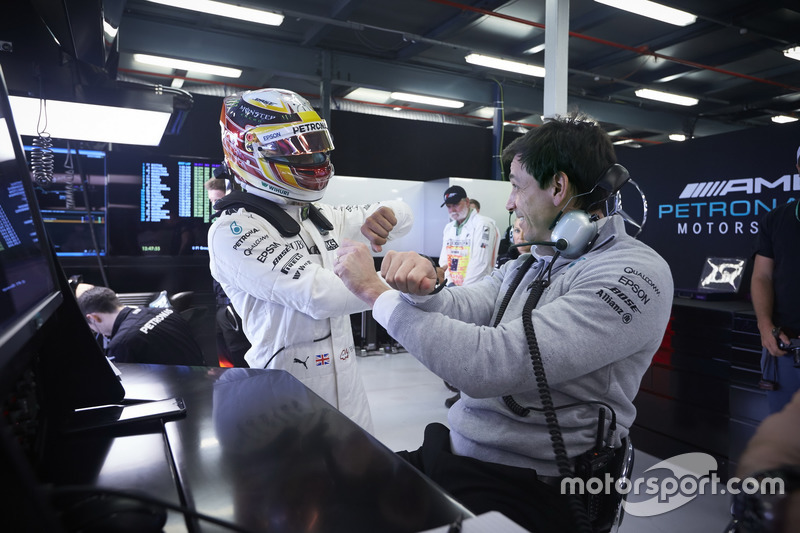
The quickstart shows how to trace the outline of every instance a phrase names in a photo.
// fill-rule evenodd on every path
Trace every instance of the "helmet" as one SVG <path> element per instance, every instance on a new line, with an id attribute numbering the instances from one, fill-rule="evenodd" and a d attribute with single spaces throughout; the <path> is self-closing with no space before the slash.
<path id="1" fill-rule="evenodd" d="M 224 99 L 220 120 L 225 161 L 235 179 L 247 192 L 283 203 L 290 201 L 309 202 L 319 200 L 334 173 L 329 154 L 334 148 L 328 127 L 306 99 L 293 92 L 280 89 L 265 88 L 231 95 Z"/>

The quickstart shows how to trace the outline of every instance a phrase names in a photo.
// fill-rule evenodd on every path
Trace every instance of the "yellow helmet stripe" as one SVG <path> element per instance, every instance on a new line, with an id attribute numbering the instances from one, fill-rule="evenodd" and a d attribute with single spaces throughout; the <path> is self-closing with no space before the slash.
<path id="1" fill-rule="evenodd" d="M 277 177 L 283 182 L 294 187 L 303 189 L 303 187 L 298 184 L 288 165 L 258 159 L 258 163 L 261 168 L 264 175 L 270 176 L 275 174 L 270 170 L 269 166 L 272 165 L 272 168 L 278 173 Z"/>
<path id="2" fill-rule="evenodd" d="M 321 117 L 320 117 L 316 111 L 313 110 L 309 111 L 298 111 L 298 115 L 302 120 L 303 122 L 307 122 L 322 121 Z"/>

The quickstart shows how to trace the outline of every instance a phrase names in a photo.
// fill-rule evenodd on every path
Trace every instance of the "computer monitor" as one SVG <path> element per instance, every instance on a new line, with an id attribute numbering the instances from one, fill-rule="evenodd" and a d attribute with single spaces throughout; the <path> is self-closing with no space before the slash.
<path id="1" fill-rule="evenodd" d="M 219 160 L 159 154 L 132 150 L 127 152 L 120 150 L 108 154 L 108 215 L 107 222 L 110 256 L 179 256 L 207 254 L 207 232 L 214 212 L 204 187 L 205 182 L 213 177 L 214 169 L 220 165 Z"/>
<path id="2" fill-rule="evenodd" d="M 47 236 L 21 140 L 15 126 L 4 77 L 0 68 L 0 199 L 0 402 L 4 402 L 24 374 L 33 372 L 37 385 L 37 401 L 52 405 L 52 409 L 67 410 L 122 398 L 124 391 L 81 314 Z"/>
<path id="3" fill-rule="evenodd" d="M 47 460 L 44 456 L 49 443 L 59 432 L 59 421 L 73 409 L 118 402 L 124 398 L 124 390 L 82 316 L 46 234 L 21 141 L 14 123 L 4 76 L 0 66 L 0 470 L 2 474 L 0 511 L 13 530 L 19 524 L 30 530 L 57 531 L 51 511 L 36 475 L 39 466 Z"/>
<path id="4" fill-rule="evenodd" d="M 20 141 L 13 120 L 4 81 L 0 72 L 0 169 L 0 381 L 0 391 L 6 391 L 11 384 L 6 382 L 15 378 L 14 373 L 6 370 L 13 365 L 23 346 L 32 339 L 42 325 L 50 318 L 62 301 L 62 295 L 57 281 L 56 268 L 51 259 L 49 245 L 38 213 L 30 175 Z"/>
<path id="5" fill-rule="evenodd" d="M 106 152 L 67 146 L 52 146 L 47 149 L 48 156 L 41 147 L 30 145 L 23 146 L 29 161 L 33 162 L 35 158 L 47 157 L 52 160 L 52 172 L 49 180 L 33 183 L 47 235 L 58 257 L 106 256 L 107 185 Z"/>

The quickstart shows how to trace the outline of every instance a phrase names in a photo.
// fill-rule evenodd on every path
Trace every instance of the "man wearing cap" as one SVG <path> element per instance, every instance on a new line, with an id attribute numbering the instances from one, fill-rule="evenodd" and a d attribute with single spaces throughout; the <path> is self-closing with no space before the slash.
<path id="1" fill-rule="evenodd" d="M 472 206 L 464 188 L 454 185 L 445 190 L 442 207 L 446 206 L 452 223 L 448 223 L 443 230 L 443 244 L 438 262 L 443 270 L 448 285 L 467 285 L 480 280 L 491 273 L 495 264 L 499 243 L 499 232 L 493 219 L 481 215 Z M 460 397 L 460 392 L 445 381 L 445 385 L 455 394 L 444 401 L 447 408 L 451 407 Z"/>
<path id="2" fill-rule="evenodd" d="M 499 232 L 493 219 L 480 215 L 475 209 L 470 207 L 470 201 L 463 187 L 453 185 L 445 191 L 442 207 L 446 206 L 452 223 L 448 223 L 443 230 L 443 244 L 439 259 L 439 263 L 445 273 L 448 285 L 467 285 L 481 279 L 493 271 L 499 244 Z"/>

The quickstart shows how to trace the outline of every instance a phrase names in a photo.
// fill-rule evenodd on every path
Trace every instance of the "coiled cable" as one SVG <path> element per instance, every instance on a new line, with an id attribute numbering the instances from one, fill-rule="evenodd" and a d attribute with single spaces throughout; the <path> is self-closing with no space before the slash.
<path id="1" fill-rule="evenodd" d="M 530 356 L 542 408 L 536 410 L 543 412 L 550 437 L 560 477 L 568 477 L 573 474 L 557 416 L 556 411 L 560 407 L 555 407 L 547 380 L 532 321 L 532 313 L 548 284 L 551 270 L 559 254 L 557 251 L 550 263 L 530 286 L 531 291 L 525 303 L 522 313 L 523 325 L 529 349 Z M 589 533 L 593 530 L 587 509 L 577 494 L 568 494 L 567 499 L 578 533 Z M 498 310 L 493 327 L 498 325 L 513 294 L 533 262 L 533 255 L 525 261 L 512 282 Z M 530 409 L 522 406 L 509 394 L 502 398 L 509 409 L 519 416 L 524 417 L 530 413 Z"/>
<path id="2" fill-rule="evenodd" d="M 36 183 L 42 185 L 51 184 L 53 180 L 54 156 L 50 134 L 46 132 L 47 122 L 46 101 L 41 98 L 40 102 L 39 115 L 37 125 L 37 134 L 39 135 L 32 140 L 33 148 L 31 155 L 31 170 L 32 176 Z M 42 121 L 44 121 L 44 125 L 42 127 Z"/>
<path id="3" fill-rule="evenodd" d="M 68 140 L 67 145 L 67 152 L 63 167 L 64 165 L 65 181 L 65 199 L 66 209 L 70 210 L 75 209 L 75 195 L 74 197 L 75 189 L 74 184 L 75 172 L 72 159 L 72 153 L 70 145 Z"/>
<path id="4" fill-rule="evenodd" d="M 492 327 L 497 327 L 499 324 L 503 316 L 509 302 L 524 276 L 536 259 L 534 255 L 531 254 L 521 266 L 520 266 L 516 276 L 508 288 L 500 305 L 494 322 Z"/>
<path id="5" fill-rule="evenodd" d="M 548 283 L 545 279 L 538 279 L 532 283 L 531 293 L 523 309 L 523 325 L 528 342 L 531 359 L 540 399 L 549 433 L 556 463 L 561 477 L 570 477 L 573 473 L 563 438 L 547 380 L 532 321 L 532 312 Z M 587 509 L 577 494 L 568 494 L 567 499 L 578 532 L 589 532 L 593 530 L 589 517 Z"/>
<path id="6" fill-rule="evenodd" d="M 32 141 L 33 147 L 31 155 L 31 174 L 37 184 L 43 185 L 52 183 L 53 179 L 54 159 L 54 154 L 52 148 L 52 142 L 49 134 L 45 132 L 41 132 Z"/>

